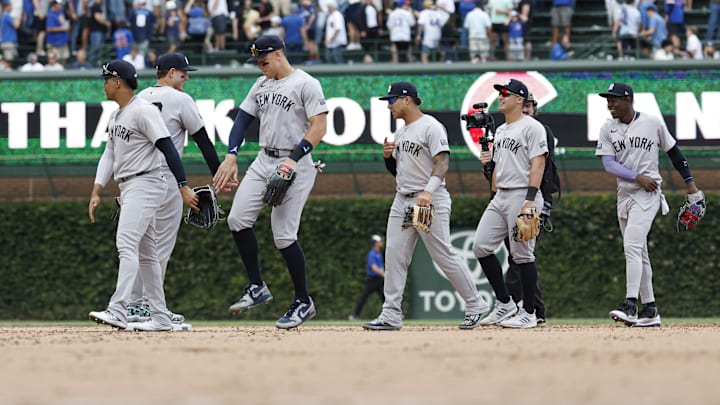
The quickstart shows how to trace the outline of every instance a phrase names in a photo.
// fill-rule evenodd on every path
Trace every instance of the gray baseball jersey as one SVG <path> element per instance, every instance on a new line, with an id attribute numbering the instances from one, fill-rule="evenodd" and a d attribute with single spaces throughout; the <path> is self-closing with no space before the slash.
<path id="1" fill-rule="evenodd" d="M 259 146 L 282 150 L 292 150 L 302 139 L 310 125 L 308 119 L 316 115 L 328 112 L 321 86 L 319 81 L 300 69 L 295 69 L 293 73 L 279 80 L 271 79 L 264 76 L 259 77 L 240 106 L 242 110 L 253 116 L 260 118 L 259 139 Z"/>
<path id="2" fill-rule="evenodd" d="M 632 121 L 626 125 L 618 119 L 610 119 L 601 128 L 596 150 L 596 156 L 614 155 L 617 162 L 639 174 L 651 177 L 659 186 L 654 192 L 645 191 L 640 185 L 633 181 L 617 178 L 617 212 L 626 258 L 626 297 L 635 297 L 640 296 L 643 303 L 655 301 L 652 283 L 652 269 L 648 254 L 647 237 L 660 205 L 666 213 L 667 206 L 660 187 L 662 180 L 659 171 L 659 150 L 668 151 L 677 143 L 658 117 L 636 112 Z"/>
<path id="3" fill-rule="evenodd" d="M 397 192 L 390 211 L 387 227 L 386 261 L 384 291 L 385 299 L 380 317 L 386 322 L 395 326 L 402 326 L 403 315 L 401 305 L 407 276 L 407 272 L 418 237 L 422 239 L 431 257 L 445 275 L 464 301 L 466 311 L 472 313 L 485 313 L 489 306 L 479 295 L 465 258 L 459 255 L 450 243 L 450 229 L 451 199 L 450 195 L 443 185 L 432 194 L 434 214 L 429 234 L 413 228 L 403 230 L 402 226 L 405 210 L 416 203 L 418 192 L 423 191 L 429 180 L 434 166 L 433 157 L 442 152 L 449 152 L 447 133 L 444 127 L 433 116 L 425 115 L 423 117 L 401 128 L 395 136 L 396 147 L 392 154 L 396 161 L 396 171 Z"/>
<path id="4" fill-rule="evenodd" d="M 271 156 L 261 149 L 257 156 L 248 169 L 235 194 L 230 212 L 227 219 L 229 228 L 233 231 L 238 231 L 252 227 L 265 205 L 262 198 L 267 178 L 287 157 L 303 138 L 310 125 L 309 118 L 328 112 L 322 89 L 318 80 L 301 70 L 296 69 L 288 76 L 279 80 L 260 77 L 252 87 L 239 108 L 260 119 L 259 143 L 262 148 L 273 149 L 276 154 Z M 296 176 L 282 204 L 272 208 L 271 223 L 275 244 L 278 249 L 284 249 L 296 241 L 302 211 L 314 184 L 317 173 L 313 165 L 311 154 L 307 154 L 297 162 Z"/>
<path id="5" fill-rule="evenodd" d="M 547 139 L 543 125 L 532 117 L 524 115 L 522 119 L 510 124 L 505 123 L 498 127 L 495 136 L 493 146 L 494 151 L 493 158 L 495 165 L 497 187 L 511 189 L 527 187 L 530 173 L 530 159 L 548 153 Z"/>
<path id="6" fill-rule="evenodd" d="M 596 150 L 596 156 L 610 155 L 616 157 L 617 162 L 639 174 L 645 175 L 654 179 L 658 185 L 662 185 L 662 178 L 659 172 L 659 151 L 668 151 L 677 143 L 658 117 L 643 113 L 636 113 L 636 117 L 628 124 L 624 124 L 618 119 L 610 119 L 601 127 Z M 617 178 L 618 205 L 629 198 L 634 199 L 637 203 L 646 208 L 655 203 L 661 193 L 659 186 L 656 193 L 648 193 L 634 181 Z"/>
<path id="7" fill-rule="evenodd" d="M 115 181 L 144 172 L 149 172 L 159 168 L 166 163 L 163 154 L 154 146 L 158 139 L 170 136 L 167 129 L 164 125 L 158 109 L 147 101 L 134 97 L 124 108 L 116 110 L 111 114 L 108 124 L 108 142 L 106 147 L 111 148 L 114 155 L 113 170 Z"/>
<path id="8" fill-rule="evenodd" d="M 507 236 L 511 234 L 516 218 L 524 204 L 530 175 L 531 159 L 548 153 L 547 138 L 544 126 L 530 116 L 524 115 L 521 119 L 510 124 L 505 123 L 497 128 L 493 146 L 493 159 L 495 163 L 495 179 L 497 193 L 483 213 L 476 231 L 473 250 L 475 256 L 481 258 L 491 255 Z M 534 251 L 535 239 L 519 243 L 510 238 L 510 250 L 516 263 L 521 264 L 535 261 Z M 543 206 L 542 192 L 537 192 L 535 199 L 536 209 L 540 212 Z"/>
<path id="9" fill-rule="evenodd" d="M 192 135 L 205 126 L 197 106 L 191 96 L 170 86 L 152 86 L 141 91 L 138 96 L 157 106 L 160 110 L 164 122 L 170 134 L 174 145 L 181 157 L 186 143 L 186 135 Z"/>
<path id="10" fill-rule="evenodd" d="M 397 173 L 396 177 L 397 191 L 402 194 L 423 191 L 430 177 L 434 165 L 433 159 L 439 152 L 450 152 L 446 129 L 436 118 L 424 114 L 423 117 L 414 122 L 399 129 L 395 136 L 396 149 L 392 153 L 397 162 Z M 441 185 L 445 185 L 445 179 Z"/>

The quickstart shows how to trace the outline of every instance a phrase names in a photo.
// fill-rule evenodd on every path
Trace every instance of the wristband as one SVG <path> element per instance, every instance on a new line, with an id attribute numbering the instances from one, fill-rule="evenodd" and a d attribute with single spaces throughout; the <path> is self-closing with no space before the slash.
<path id="1" fill-rule="evenodd" d="M 293 150 L 289 155 L 289 158 L 297 162 L 304 156 L 309 153 L 313 149 L 313 145 L 307 140 L 303 139 Z"/>
<path id="2" fill-rule="evenodd" d="M 427 184 L 423 190 L 431 193 L 434 193 L 441 185 L 442 181 L 439 177 L 435 176 L 431 176 Z"/>
<path id="3" fill-rule="evenodd" d="M 527 192 L 525 200 L 528 201 L 534 201 L 538 191 L 538 187 L 529 186 L 527 189 Z"/>
<path id="4" fill-rule="evenodd" d="M 186 181 L 181 181 L 179 182 L 178 183 L 178 188 L 180 189 L 188 185 L 188 182 Z"/>

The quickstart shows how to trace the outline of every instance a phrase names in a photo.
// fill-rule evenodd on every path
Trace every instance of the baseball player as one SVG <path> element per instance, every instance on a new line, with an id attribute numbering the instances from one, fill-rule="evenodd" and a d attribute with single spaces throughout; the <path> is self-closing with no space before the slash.
<path id="1" fill-rule="evenodd" d="M 466 261 L 455 251 L 450 242 L 450 229 L 451 197 L 445 187 L 445 177 L 449 164 L 449 148 L 446 131 L 442 124 L 433 117 L 423 113 L 419 108 L 422 102 L 414 85 L 407 82 L 391 83 L 387 94 L 379 99 L 388 101 L 388 107 L 394 119 L 404 119 L 405 125 L 395 133 L 394 141 L 385 140 L 383 152 L 387 169 L 396 179 L 396 194 L 390 210 L 387 227 L 386 261 L 384 294 L 385 300 L 381 314 L 375 319 L 363 325 L 364 329 L 379 330 L 398 330 L 403 326 L 401 303 L 411 257 L 420 236 L 432 258 L 465 302 L 466 310 L 464 321 L 458 326 L 462 329 L 472 329 L 489 309 L 489 305 L 479 296 Z M 433 205 L 434 215 L 428 234 L 413 227 L 403 230 L 402 225 L 406 209 L 412 205 L 425 206 Z"/>
<path id="2" fill-rule="evenodd" d="M 384 246 L 384 239 L 379 235 L 372 235 L 370 239 L 372 246 L 367 255 L 366 268 L 367 277 L 364 290 L 358 300 L 353 312 L 347 319 L 354 321 L 359 320 L 362 309 L 370 295 L 375 291 L 383 302 L 384 300 L 384 262 L 382 250 Z"/>
<path id="3" fill-rule="evenodd" d="M 635 111 L 633 107 L 634 90 L 626 83 L 614 83 L 600 96 L 607 99 L 607 105 L 612 117 L 601 127 L 595 154 L 601 157 L 605 170 L 617 178 L 617 215 L 622 236 L 626 262 L 626 298 L 619 308 L 608 313 L 613 320 L 625 322 L 629 326 L 660 326 L 661 320 L 655 301 L 652 283 L 652 269 L 648 253 L 647 237 L 658 210 L 664 215 L 670 210 L 661 191 L 662 178 L 659 172 L 659 150 L 665 151 L 686 184 L 688 202 L 704 200 L 704 194 L 698 189 L 690 172 L 688 163 L 662 121 L 657 117 Z M 644 305 L 639 314 L 637 309 L 638 294 Z"/>
<path id="4" fill-rule="evenodd" d="M 524 294 L 523 307 L 519 309 L 511 299 L 503 279 L 502 268 L 494 252 L 498 245 L 511 234 L 515 221 L 522 209 L 534 208 L 540 213 L 543 206 L 543 197 L 539 189 L 543 174 L 548 150 L 545 129 L 538 121 L 523 113 L 523 107 L 528 98 L 528 88 L 520 81 L 511 78 L 505 85 L 495 84 L 494 88 L 499 91 L 499 110 L 504 114 L 505 122 L 498 127 L 495 135 L 493 159 L 495 166 L 491 181 L 491 190 L 496 193 L 480 219 L 474 241 L 473 252 L 478 259 L 497 299 L 494 310 L 478 323 L 482 325 L 498 324 L 504 327 L 519 328 L 531 328 L 537 326 L 534 294 Z M 520 272 L 523 291 L 535 291 L 537 280 L 534 251 L 535 239 L 519 243 L 511 238 L 509 251 Z"/>
<path id="5" fill-rule="evenodd" d="M 512 253 L 509 254 L 508 259 L 509 268 L 505 276 L 505 284 L 514 302 L 518 305 L 523 298 L 522 275 L 521 268 L 517 266 L 512 257 Z M 545 221 L 549 221 L 551 211 L 553 202 L 552 192 L 547 190 L 546 179 L 553 175 L 548 175 L 547 171 L 552 169 L 552 165 L 546 161 L 543 178 L 540 188 L 544 199 L 543 208 L 541 215 Z M 535 296 L 535 311 L 538 326 L 546 322 L 546 312 L 539 281 L 539 279 L 534 290 Z M 534 98 L 532 93 L 528 93 L 528 98 L 524 103 L 522 113 L 533 117 L 537 114 L 537 102 Z M 543 124 L 545 131 L 549 150 L 548 157 L 554 156 L 554 135 L 552 131 L 548 126 Z M 492 160 L 492 147 L 490 151 L 482 151 L 480 158 L 483 165 L 488 165 Z M 504 241 L 506 248 L 510 253 L 510 238 L 506 237 Z M 491 180 L 492 169 L 488 170 L 483 173 Z M 490 199 L 495 198 L 492 193 Z"/>
<path id="6" fill-rule="evenodd" d="M 167 53 L 159 57 L 157 63 L 157 74 L 158 80 L 155 86 L 150 87 L 140 92 L 137 97 L 147 100 L 159 109 L 164 123 L 171 135 L 171 139 L 178 153 L 182 158 L 186 137 L 186 130 L 190 134 L 200 149 L 212 174 L 216 172 L 219 165 L 219 159 L 205 128 L 197 106 L 191 97 L 183 92 L 184 84 L 189 78 L 189 72 L 195 70 L 184 55 L 179 53 Z M 175 203 L 165 206 L 155 214 L 158 255 L 164 280 L 166 269 L 175 244 L 182 217 L 183 205 L 178 191 L 173 191 L 176 196 Z M 128 321 L 132 323 L 149 320 L 149 310 L 147 304 L 143 302 L 143 288 L 142 277 L 136 277 L 128 308 Z M 95 183 L 105 186 L 112 173 L 112 155 L 104 154 L 98 166 L 101 177 L 96 177 Z M 175 328 L 181 328 L 184 321 L 184 315 L 172 313 L 171 318 Z M 168 167 L 163 167 L 166 180 L 172 185 L 174 179 Z M 148 263 L 141 262 L 141 267 Z"/>
<path id="7" fill-rule="evenodd" d="M 274 242 L 286 262 L 294 285 L 295 297 L 287 312 L 275 324 L 280 329 L 294 328 L 316 315 L 316 310 L 307 288 L 305 256 L 297 238 L 302 210 L 314 184 L 316 173 L 310 153 L 325 135 L 328 110 L 319 81 L 303 71 L 293 67 L 285 57 L 283 41 L 278 36 L 266 35 L 257 39 L 250 47 L 252 55 L 246 63 L 257 63 L 263 74 L 256 81 L 241 104 L 229 137 L 228 152 L 214 178 L 215 189 L 221 189 L 232 180 L 237 181 L 237 152 L 252 121 L 259 117 L 259 142 L 261 149 L 238 187 L 227 220 L 248 276 L 249 283 L 241 299 L 229 307 L 231 312 L 241 312 L 271 300 L 272 296 L 261 275 L 258 260 L 258 244 L 252 227 L 265 205 L 262 198 L 268 176 L 277 170 L 295 171 L 295 179 L 282 203 L 272 209 L 271 220 Z"/>
<path id="8" fill-rule="evenodd" d="M 135 278 L 140 270 L 148 301 L 151 320 L 140 325 L 136 330 L 159 331 L 172 331 L 171 315 L 165 304 L 161 266 L 158 257 L 156 242 L 156 215 L 168 206 L 176 204 L 178 187 L 183 201 L 194 209 L 198 209 L 196 195 L 187 185 L 183 165 L 156 106 L 134 95 L 134 91 L 137 87 L 137 74 L 132 64 L 121 60 L 115 60 L 103 65 L 104 90 L 108 99 L 116 101 L 120 107 L 110 115 L 108 126 L 108 141 L 104 152 L 113 163 L 112 172 L 121 192 L 121 203 L 116 242 L 120 261 L 116 289 L 106 310 L 89 312 L 89 319 L 118 328 L 127 328 L 127 307 Z M 89 218 L 94 223 L 94 212 L 99 202 L 103 185 L 96 183 L 93 187 L 89 205 Z M 171 182 L 166 179 L 165 164 L 169 167 L 176 181 Z"/>

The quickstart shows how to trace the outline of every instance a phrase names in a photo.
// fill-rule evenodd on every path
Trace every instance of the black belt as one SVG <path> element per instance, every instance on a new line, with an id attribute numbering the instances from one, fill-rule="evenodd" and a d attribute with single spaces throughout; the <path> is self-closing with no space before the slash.
<path id="1" fill-rule="evenodd" d="M 147 174 L 151 172 L 149 171 L 143 171 L 129 176 L 123 177 L 118 180 L 120 182 L 118 183 L 123 183 L 135 177 L 141 176 Z"/>
<path id="2" fill-rule="evenodd" d="M 275 149 L 267 148 L 263 148 L 264 153 L 269 156 L 271 157 L 278 158 L 287 157 L 289 156 L 291 151 L 289 150 Z"/>
<path id="3" fill-rule="evenodd" d="M 413 192 L 411 193 L 401 194 L 403 197 L 408 198 L 414 198 L 419 195 L 419 192 Z"/>
<path id="4" fill-rule="evenodd" d="M 529 187 L 513 187 L 509 188 L 505 187 L 498 187 L 498 190 L 508 191 L 513 190 L 524 190 L 528 188 Z"/>

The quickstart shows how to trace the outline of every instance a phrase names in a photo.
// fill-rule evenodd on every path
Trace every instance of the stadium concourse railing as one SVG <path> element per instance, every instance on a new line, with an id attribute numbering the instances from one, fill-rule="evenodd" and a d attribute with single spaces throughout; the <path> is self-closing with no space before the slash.
<path id="1" fill-rule="evenodd" d="M 630 73 L 640 70 L 676 71 L 691 70 L 717 70 L 717 61 L 694 61 L 682 60 L 658 62 L 646 60 L 626 61 L 576 60 L 563 62 L 535 61 L 520 63 L 490 62 L 483 64 L 458 63 L 404 64 L 377 63 L 368 65 L 322 65 L 302 66 L 304 70 L 317 77 L 330 76 L 394 75 L 413 76 L 466 74 L 475 72 L 479 75 L 489 71 L 500 72 L 519 71 L 560 72 L 623 72 Z M 52 183 L 54 178 L 67 177 L 92 177 L 102 150 L 95 150 L 86 154 L 69 157 L 59 153 L 39 153 L 31 154 L 9 150 L 5 141 L 0 151 L 0 178 L 44 178 Z M 327 172 L 349 174 L 357 176 L 385 171 L 379 145 L 367 144 L 358 144 L 339 147 L 322 144 L 312 153 L 328 162 Z M 592 148 L 567 148 L 559 147 L 556 157 L 561 177 L 567 177 L 573 172 L 603 170 Z M 33 73 L 1 72 L 0 77 L 5 85 L 30 79 L 44 81 L 50 86 L 59 81 L 95 78 L 99 72 L 89 71 L 66 71 Z M 683 149 L 695 168 L 712 170 L 720 168 L 720 148 L 710 147 L 689 147 Z M 465 146 L 453 145 L 450 172 L 481 172 L 481 164 Z M 220 69 L 208 65 L 193 73 L 193 77 L 203 77 L 226 78 L 244 76 L 249 78 L 258 76 L 257 68 L 239 67 L 224 67 Z M 205 175 L 208 171 L 199 152 L 187 153 L 184 158 L 189 174 Z M 246 143 L 240 154 L 240 165 L 242 170 L 257 152 L 257 143 Z M 139 71 L 139 77 L 149 82 L 155 74 L 153 70 Z M 663 170 L 673 170 L 668 159 L 661 159 Z M 7 117 L 0 117 L 0 123 L 6 122 L 0 131 L 7 131 Z M 217 149 L 222 155 L 224 146 L 218 142 Z M 0 138 L 8 138 L 8 133 L 0 133 Z M 234 94 L 235 99 L 245 96 Z"/>

